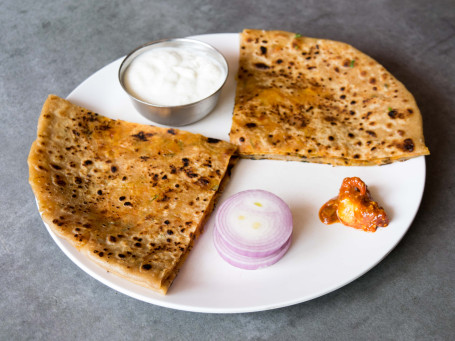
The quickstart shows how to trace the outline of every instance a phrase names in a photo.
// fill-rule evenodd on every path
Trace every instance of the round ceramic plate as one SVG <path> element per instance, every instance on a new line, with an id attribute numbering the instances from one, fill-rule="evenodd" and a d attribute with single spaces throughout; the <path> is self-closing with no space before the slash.
<path id="1" fill-rule="evenodd" d="M 215 249 L 212 239 L 214 214 L 205 226 L 205 231 L 196 242 L 194 247 L 166 296 L 161 295 L 105 271 L 87 259 L 68 243 L 58 237 L 47 227 L 54 240 L 70 259 L 87 273 L 113 289 L 140 300 L 161 306 L 188 311 L 218 313 L 232 313 L 258 311 L 287 306 L 309 300 L 328 293 L 349 283 L 365 273 L 383 259 L 399 242 L 410 226 L 420 205 L 425 182 L 425 161 L 423 156 L 408 161 L 374 167 L 336 167 L 316 164 L 267 160 L 240 160 L 233 171 L 231 179 L 220 201 L 240 191 L 250 189 L 262 189 L 270 191 L 281 197 L 290 207 L 294 220 L 294 229 L 291 246 L 283 258 L 272 266 L 258 270 L 244 270 L 231 266 L 220 257 Z M 386 210 L 391 219 L 390 225 L 373 233 L 367 233 L 338 224 L 327 226 L 318 220 L 318 209 L 329 199 L 337 195 L 342 179 L 351 176 L 358 176 L 366 182 L 373 196 Z M 137 113 L 118 82 L 118 70 L 122 59 L 118 59 L 95 73 L 74 90 L 67 98 L 71 101 L 111 118 L 147 124 L 152 124 Z M 230 73 L 216 109 L 204 119 L 183 129 L 216 138 L 228 140 L 235 94 L 235 76 L 238 65 L 239 34 L 216 34 L 191 37 L 211 44 L 226 56 L 230 69 Z"/>

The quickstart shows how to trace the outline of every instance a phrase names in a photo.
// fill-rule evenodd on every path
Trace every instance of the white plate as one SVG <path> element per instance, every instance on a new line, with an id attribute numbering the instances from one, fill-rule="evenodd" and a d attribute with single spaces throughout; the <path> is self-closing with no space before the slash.
<path id="1" fill-rule="evenodd" d="M 271 191 L 287 202 L 291 209 L 295 221 L 292 245 L 286 255 L 277 263 L 265 269 L 248 271 L 229 266 L 217 253 L 212 242 L 213 215 L 166 296 L 159 295 L 150 290 L 134 284 L 105 271 L 87 259 L 68 243 L 58 237 L 47 227 L 54 240 L 70 259 L 90 275 L 112 288 L 137 299 L 164 307 L 197 312 L 226 313 L 259 311 L 292 305 L 321 296 L 345 285 L 362 275 L 383 259 L 398 243 L 411 225 L 420 204 L 425 182 L 425 161 L 423 156 L 406 162 L 374 167 L 342 167 L 294 162 L 241 160 L 234 169 L 232 177 L 220 201 L 242 190 L 259 188 Z M 321 205 L 337 194 L 343 178 L 348 176 L 358 176 L 366 182 L 373 196 L 386 210 L 391 219 L 389 226 L 374 233 L 367 233 L 337 224 L 326 226 L 319 221 L 318 212 Z M 122 59 L 118 59 L 95 73 L 74 90 L 67 98 L 71 101 L 111 118 L 118 118 L 139 123 L 152 124 L 137 113 L 118 83 L 117 73 Z M 229 63 L 230 74 L 217 107 L 208 117 L 183 129 L 212 137 L 228 140 L 235 89 L 234 79 L 237 69 L 239 34 L 217 34 L 192 37 L 211 44 L 224 54 Z"/>

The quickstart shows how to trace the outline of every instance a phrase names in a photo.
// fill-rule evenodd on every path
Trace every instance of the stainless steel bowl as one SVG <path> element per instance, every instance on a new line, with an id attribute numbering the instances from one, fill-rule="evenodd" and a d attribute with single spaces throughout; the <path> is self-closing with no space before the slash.
<path id="1" fill-rule="evenodd" d="M 148 43 L 137 48 L 127 55 L 121 64 L 118 75 L 121 86 L 131 99 L 134 106 L 141 115 L 150 120 L 160 124 L 172 126 L 181 126 L 193 123 L 201 119 L 210 113 L 216 106 L 221 90 L 225 83 L 229 72 L 227 62 L 224 56 L 217 50 L 213 47 L 205 43 L 196 40 L 186 39 L 167 39 Z M 124 76 L 125 72 L 133 60 L 141 54 L 152 49 L 161 48 L 168 47 L 192 49 L 194 51 L 202 52 L 215 59 L 223 68 L 225 75 L 224 81 L 218 89 L 213 93 L 202 99 L 195 102 L 183 105 L 173 106 L 158 105 L 146 102 L 133 96 L 128 90 L 124 83 Z"/>

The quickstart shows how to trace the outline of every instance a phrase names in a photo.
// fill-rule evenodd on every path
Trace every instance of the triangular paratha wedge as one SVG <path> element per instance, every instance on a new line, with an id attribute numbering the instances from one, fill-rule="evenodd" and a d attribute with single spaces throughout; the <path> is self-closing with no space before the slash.
<path id="1" fill-rule="evenodd" d="M 109 271 L 161 293 L 166 293 L 211 211 L 230 170 L 230 162 L 236 147 L 227 142 L 175 129 L 150 126 L 108 119 L 51 94 L 45 103 L 39 120 L 37 140 L 32 145 L 28 160 L 31 186 L 38 202 L 43 219 L 57 235 L 67 240 L 91 259 Z"/>
<path id="2" fill-rule="evenodd" d="M 329 40 L 309 38 L 290 32 L 253 30 L 248 29 L 241 32 L 239 68 L 237 78 L 237 87 L 230 141 L 238 145 L 241 157 L 259 159 L 264 158 L 303 161 L 341 165 L 381 165 L 430 153 L 424 143 L 421 114 L 411 93 L 392 75 L 376 61 L 348 44 Z"/>

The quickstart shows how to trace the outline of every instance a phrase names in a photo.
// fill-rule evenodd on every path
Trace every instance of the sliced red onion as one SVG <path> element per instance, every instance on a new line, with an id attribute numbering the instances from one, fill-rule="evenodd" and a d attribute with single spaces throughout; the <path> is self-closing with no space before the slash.
<path id="1" fill-rule="evenodd" d="M 257 257 L 247 256 L 237 253 L 233 252 L 220 236 L 217 230 L 215 228 L 214 235 L 214 244 L 220 255 L 225 261 L 232 265 L 243 269 L 250 270 L 254 270 L 270 266 L 278 261 L 282 258 L 289 248 L 291 244 L 291 238 L 280 248 L 276 252 L 264 257 Z"/>
<path id="2" fill-rule="evenodd" d="M 219 207 L 215 220 L 214 242 L 218 251 L 223 258 L 233 265 L 246 269 L 255 269 L 273 264 L 285 254 L 290 245 L 293 225 L 292 215 L 288 206 L 281 198 L 269 192 L 262 190 L 248 190 L 236 194 L 229 198 Z"/>

